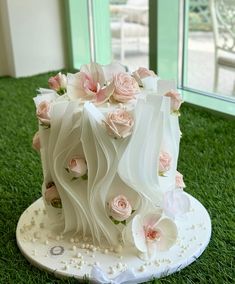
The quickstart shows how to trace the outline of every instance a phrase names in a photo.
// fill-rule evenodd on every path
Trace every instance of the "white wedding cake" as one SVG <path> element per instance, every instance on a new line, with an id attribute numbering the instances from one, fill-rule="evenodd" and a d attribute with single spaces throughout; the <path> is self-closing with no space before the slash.
<path id="1" fill-rule="evenodd" d="M 131 246 L 137 258 L 153 259 L 158 251 L 169 250 L 177 240 L 177 223 L 174 219 L 190 210 L 189 198 L 183 193 L 184 184 L 182 175 L 177 170 L 177 164 L 181 134 L 178 122 L 179 110 L 182 100 L 175 87 L 174 82 L 161 80 L 152 71 L 142 68 L 131 74 L 126 72 L 121 65 L 115 64 L 104 66 L 93 63 L 81 67 L 80 72 L 66 76 L 60 73 L 49 79 L 50 89 L 40 89 L 35 101 L 39 123 L 39 130 L 33 140 L 34 148 L 40 151 L 44 181 L 42 187 L 42 195 L 52 229 L 57 235 L 79 240 L 79 244 L 86 243 L 95 248 L 106 249 L 117 253 Z"/>

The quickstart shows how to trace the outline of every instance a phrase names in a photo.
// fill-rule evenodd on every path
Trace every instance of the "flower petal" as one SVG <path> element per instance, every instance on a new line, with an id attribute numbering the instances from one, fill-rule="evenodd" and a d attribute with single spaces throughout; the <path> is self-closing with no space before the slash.
<path id="1" fill-rule="evenodd" d="M 145 234 L 142 222 L 141 221 L 140 215 L 137 215 L 133 218 L 132 223 L 132 234 L 133 238 L 136 248 L 142 252 L 147 252 L 147 247 L 145 239 Z"/>
<path id="2" fill-rule="evenodd" d="M 156 213 L 153 214 L 149 214 L 144 217 L 143 225 L 146 226 L 154 227 L 158 221 L 159 221 L 161 217 L 162 211 L 161 209 L 156 209 Z"/>
<path id="3" fill-rule="evenodd" d="M 113 79 L 114 75 L 115 75 L 122 72 L 126 72 L 126 70 L 125 66 L 120 64 L 121 63 L 116 62 L 112 62 L 112 63 L 108 65 L 102 66 L 104 74 L 106 81 L 111 81 Z"/>
<path id="4" fill-rule="evenodd" d="M 67 92 L 68 96 L 72 99 L 83 98 L 87 95 L 82 85 L 82 82 L 84 82 L 86 78 L 86 74 L 81 72 L 79 72 L 75 74 L 68 74 L 67 77 L 68 81 L 67 88 Z"/>
<path id="5" fill-rule="evenodd" d="M 172 218 L 179 216 L 188 212 L 190 208 L 190 201 L 189 199 L 183 191 L 179 190 L 173 190 L 165 193 L 163 199 L 164 199 L 163 204 L 163 208 L 166 215 Z"/>
<path id="6" fill-rule="evenodd" d="M 143 78 L 141 79 L 143 86 L 144 89 L 146 90 L 153 91 L 157 91 L 157 79 L 158 81 L 157 77 L 153 77 L 149 76 L 150 77 Z"/>
<path id="7" fill-rule="evenodd" d="M 105 80 L 104 73 L 102 67 L 98 64 L 93 62 L 91 63 L 86 65 L 82 65 L 80 69 L 80 71 L 85 73 L 91 77 L 95 83 L 99 83 L 101 87 L 103 87 L 105 82 Z"/>
<path id="8" fill-rule="evenodd" d="M 160 230 L 161 234 L 159 241 L 157 242 L 156 243 L 157 250 L 164 251 L 169 249 L 176 241 L 178 233 L 177 228 L 174 222 L 171 220 L 167 218 L 162 218 L 156 226 L 155 229 L 156 229 Z"/>
<path id="9" fill-rule="evenodd" d="M 114 88 L 115 88 L 113 83 L 110 83 L 108 86 L 101 89 L 100 90 L 96 95 L 96 100 L 98 104 L 103 103 L 109 100 L 110 96 L 113 94 L 114 90 Z"/>
<path id="10" fill-rule="evenodd" d="M 156 255 L 157 249 L 156 242 L 147 242 L 147 252 L 148 258 L 149 260 L 153 259 Z"/>
<path id="11" fill-rule="evenodd" d="M 39 89 L 38 91 L 39 93 L 40 94 L 33 98 L 33 99 L 36 107 L 39 107 L 38 106 L 41 102 L 45 101 L 49 103 L 57 99 L 59 96 L 54 90 L 46 89 Z"/>

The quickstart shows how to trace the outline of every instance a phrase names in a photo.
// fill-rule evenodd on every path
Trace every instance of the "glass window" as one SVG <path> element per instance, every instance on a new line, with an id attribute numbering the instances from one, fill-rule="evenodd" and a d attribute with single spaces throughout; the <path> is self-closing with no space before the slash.
<path id="1" fill-rule="evenodd" d="M 212 95 L 217 95 L 229 100 L 235 100 L 235 0 L 190 0 L 185 16 L 188 17 L 187 21 L 188 25 L 185 26 L 187 37 L 185 44 L 187 55 L 187 60 L 185 60 L 184 72 L 186 73 L 184 78 L 183 87 L 200 91 Z"/>
<path id="2" fill-rule="evenodd" d="M 182 1 L 156 0 L 157 20 L 157 30 L 155 34 L 157 41 L 157 66 L 158 74 L 163 78 L 173 79 L 178 77 L 178 87 L 182 92 L 185 101 L 194 104 L 229 114 L 235 115 L 235 82 L 234 49 L 235 41 L 234 37 L 235 19 L 235 0 L 188 0 Z M 218 17 L 217 23 L 213 16 Z M 151 18 L 150 16 L 150 31 L 151 29 Z M 216 33 L 219 28 L 220 34 Z M 152 40 L 150 37 L 150 46 Z"/>
<path id="3" fill-rule="evenodd" d="M 128 66 L 129 70 L 134 70 L 141 66 L 144 67 L 148 67 L 149 63 L 148 53 L 149 37 L 149 24 L 148 17 L 149 9 L 148 0 L 110 0 L 110 27 L 112 43 L 112 59 L 118 61 L 127 66 Z"/>

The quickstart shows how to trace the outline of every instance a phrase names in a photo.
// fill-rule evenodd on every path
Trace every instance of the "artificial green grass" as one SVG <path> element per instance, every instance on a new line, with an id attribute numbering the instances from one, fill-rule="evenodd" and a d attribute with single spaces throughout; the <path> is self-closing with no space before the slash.
<path id="1" fill-rule="evenodd" d="M 235 155 L 235 121 L 217 116 L 209 113 L 204 110 L 194 108 L 183 104 L 181 111 L 180 123 L 183 134 L 181 145 L 179 163 L 179 170 L 183 173 L 187 186 L 186 191 L 194 196 L 207 208 L 212 220 L 213 231 L 211 241 L 207 249 L 197 261 L 181 271 L 172 275 L 149 283 L 234 283 L 233 265 L 234 247 L 234 223 Z M 26 78 L 17 79 L 9 78 L 0 78 L 0 123 L 1 127 L 0 136 L 0 261 L 0 283 L 78 283 L 74 279 L 58 280 L 53 276 L 31 266 L 21 254 L 16 244 L 15 233 L 17 222 L 22 212 L 33 202 L 40 197 L 42 174 L 39 155 L 31 147 L 32 138 L 37 129 L 37 121 L 35 117 L 35 109 L 32 99 L 35 95 L 35 90 L 39 87 L 47 87 L 47 80 L 52 73 Z"/>

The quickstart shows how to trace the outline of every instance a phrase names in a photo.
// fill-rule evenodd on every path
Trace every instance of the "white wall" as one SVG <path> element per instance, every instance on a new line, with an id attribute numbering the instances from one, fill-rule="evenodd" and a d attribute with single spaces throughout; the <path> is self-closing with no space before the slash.
<path id="1" fill-rule="evenodd" d="M 3 39 L 3 47 L 0 47 L 0 75 L 10 75 L 16 77 L 27 76 L 58 69 L 64 68 L 66 64 L 65 51 L 65 35 L 64 35 L 62 4 L 60 0 L 0 0 L 0 19 L 0 38 Z"/>
<path id="2" fill-rule="evenodd" d="M 8 15 L 7 4 L 5 0 L 0 0 L 0 76 L 3 75 L 7 75 L 14 74 L 14 66 L 13 62 L 14 62 L 13 54 L 11 44 L 10 32 L 9 25 L 9 20 Z"/>

